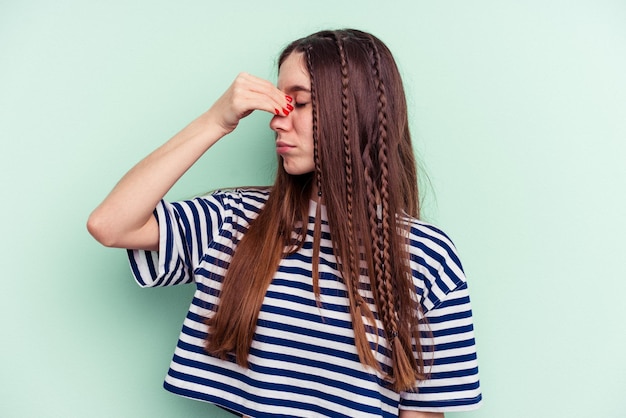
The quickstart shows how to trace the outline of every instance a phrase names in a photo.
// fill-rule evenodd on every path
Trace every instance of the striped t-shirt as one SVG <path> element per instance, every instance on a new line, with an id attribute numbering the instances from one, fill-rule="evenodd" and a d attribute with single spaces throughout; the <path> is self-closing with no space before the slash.
<path id="1" fill-rule="evenodd" d="M 203 319 L 212 316 L 219 301 L 221 282 L 236 245 L 265 204 L 269 192 L 252 188 L 219 192 L 187 201 L 172 203 L 161 201 L 155 211 L 160 231 L 160 252 L 129 251 L 130 264 L 137 282 L 144 287 L 164 286 L 195 282 L 197 288 L 183 326 L 164 385 L 167 390 L 183 396 L 209 402 L 250 417 L 339 417 L 352 418 L 397 417 L 400 409 L 443 412 L 475 409 L 481 401 L 471 310 L 466 280 L 453 245 L 447 236 L 435 227 L 410 218 L 410 264 L 417 293 L 430 330 L 430 337 L 421 339 L 426 358 L 433 358 L 428 381 L 416 382 L 415 391 L 395 393 L 379 373 L 361 363 L 355 347 L 346 289 L 337 270 L 327 223 L 323 220 L 319 270 L 320 302 L 315 299 L 311 275 L 313 228 L 316 203 L 311 201 L 308 230 L 304 245 L 299 251 L 283 258 L 265 296 L 249 356 L 249 368 L 242 368 L 232 361 L 216 359 L 203 350 L 207 329 Z M 384 370 L 391 364 L 385 338 L 378 338 L 379 346 L 375 353 Z M 366 288 L 363 295 L 376 315 L 372 294 Z M 327 219 L 322 206 L 322 220 Z"/>

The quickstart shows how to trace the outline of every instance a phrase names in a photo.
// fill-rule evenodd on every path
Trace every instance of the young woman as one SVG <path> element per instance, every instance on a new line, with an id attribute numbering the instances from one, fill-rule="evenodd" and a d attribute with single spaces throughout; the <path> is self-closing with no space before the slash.
<path id="1" fill-rule="evenodd" d="M 444 412 L 474 409 L 481 401 L 467 282 L 453 245 L 442 231 L 419 220 L 417 181 L 403 86 L 394 59 L 386 46 L 374 36 L 357 30 L 322 31 L 291 43 L 280 55 L 278 85 L 241 73 L 215 105 L 129 171 L 88 220 L 88 230 L 103 245 L 128 248 L 132 271 L 140 286 L 161 286 L 195 282 L 197 287 L 165 383 L 166 389 L 183 396 L 210 402 L 239 414 L 254 417 L 442 417 Z M 239 121 L 256 109 L 274 114 L 269 127 L 275 131 L 279 165 L 274 186 L 220 191 L 188 201 L 169 203 L 162 200 L 167 191 L 210 147 L 237 127 Z"/>

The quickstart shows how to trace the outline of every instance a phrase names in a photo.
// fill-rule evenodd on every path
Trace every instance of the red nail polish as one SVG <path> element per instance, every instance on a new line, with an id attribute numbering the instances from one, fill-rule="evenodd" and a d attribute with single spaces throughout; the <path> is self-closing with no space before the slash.
<path id="1" fill-rule="evenodd" d="M 287 103 L 286 107 L 289 111 L 293 111 L 294 107 L 292 105 L 288 104 Z"/>
<path id="2" fill-rule="evenodd" d="M 290 104 L 293 100 L 293 98 L 287 95 L 286 98 L 286 99 Z"/>
<path id="3" fill-rule="evenodd" d="M 280 113 L 280 111 L 279 110 L 275 108 L 274 110 L 276 115 L 279 115 Z"/>
<path id="4" fill-rule="evenodd" d="M 282 108 L 284 109 L 282 109 L 285 116 L 288 116 L 290 112 L 286 109 Z"/>

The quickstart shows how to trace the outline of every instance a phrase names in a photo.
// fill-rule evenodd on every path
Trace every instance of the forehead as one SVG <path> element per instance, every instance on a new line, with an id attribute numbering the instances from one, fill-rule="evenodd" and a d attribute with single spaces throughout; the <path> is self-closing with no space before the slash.
<path id="1" fill-rule="evenodd" d="M 310 81 L 310 77 L 306 68 L 303 53 L 292 53 L 284 60 L 279 69 L 278 82 L 278 88 L 286 92 L 292 92 L 295 90 L 303 90 L 310 91 L 311 84 Z"/>

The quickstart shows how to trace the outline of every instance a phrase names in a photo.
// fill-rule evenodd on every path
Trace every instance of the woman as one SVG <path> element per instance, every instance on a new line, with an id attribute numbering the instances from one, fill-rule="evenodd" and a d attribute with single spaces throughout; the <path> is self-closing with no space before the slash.
<path id="1" fill-rule="evenodd" d="M 242 73 L 209 110 L 128 172 L 88 220 L 88 231 L 104 245 L 129 249 L 130 266 L 140 286 L 156 286 L 195 282 L 197 287 L 164 387 L 183 396 L 211 402 L 239 414 L 254 417 L 443 417 L 443 412 L 474 409 L 481 401 L 467 285 L 452 243 L 441 231 L 419 220 L 416 171 L 409 133 L 406 103 L 402 84 L 394 59 L 385 45 L 374 36 L 357 30 L 323 31 L 291 43 L 280 55 L 278 85 Z M 237 127 L 239 121 L 256 109 L 275 114 L 269 126 L 275 132 L 279 166 L 273 187 L 220 191 L 185 202 L 167 203 L 161 198 L 206 150 Z"/>

